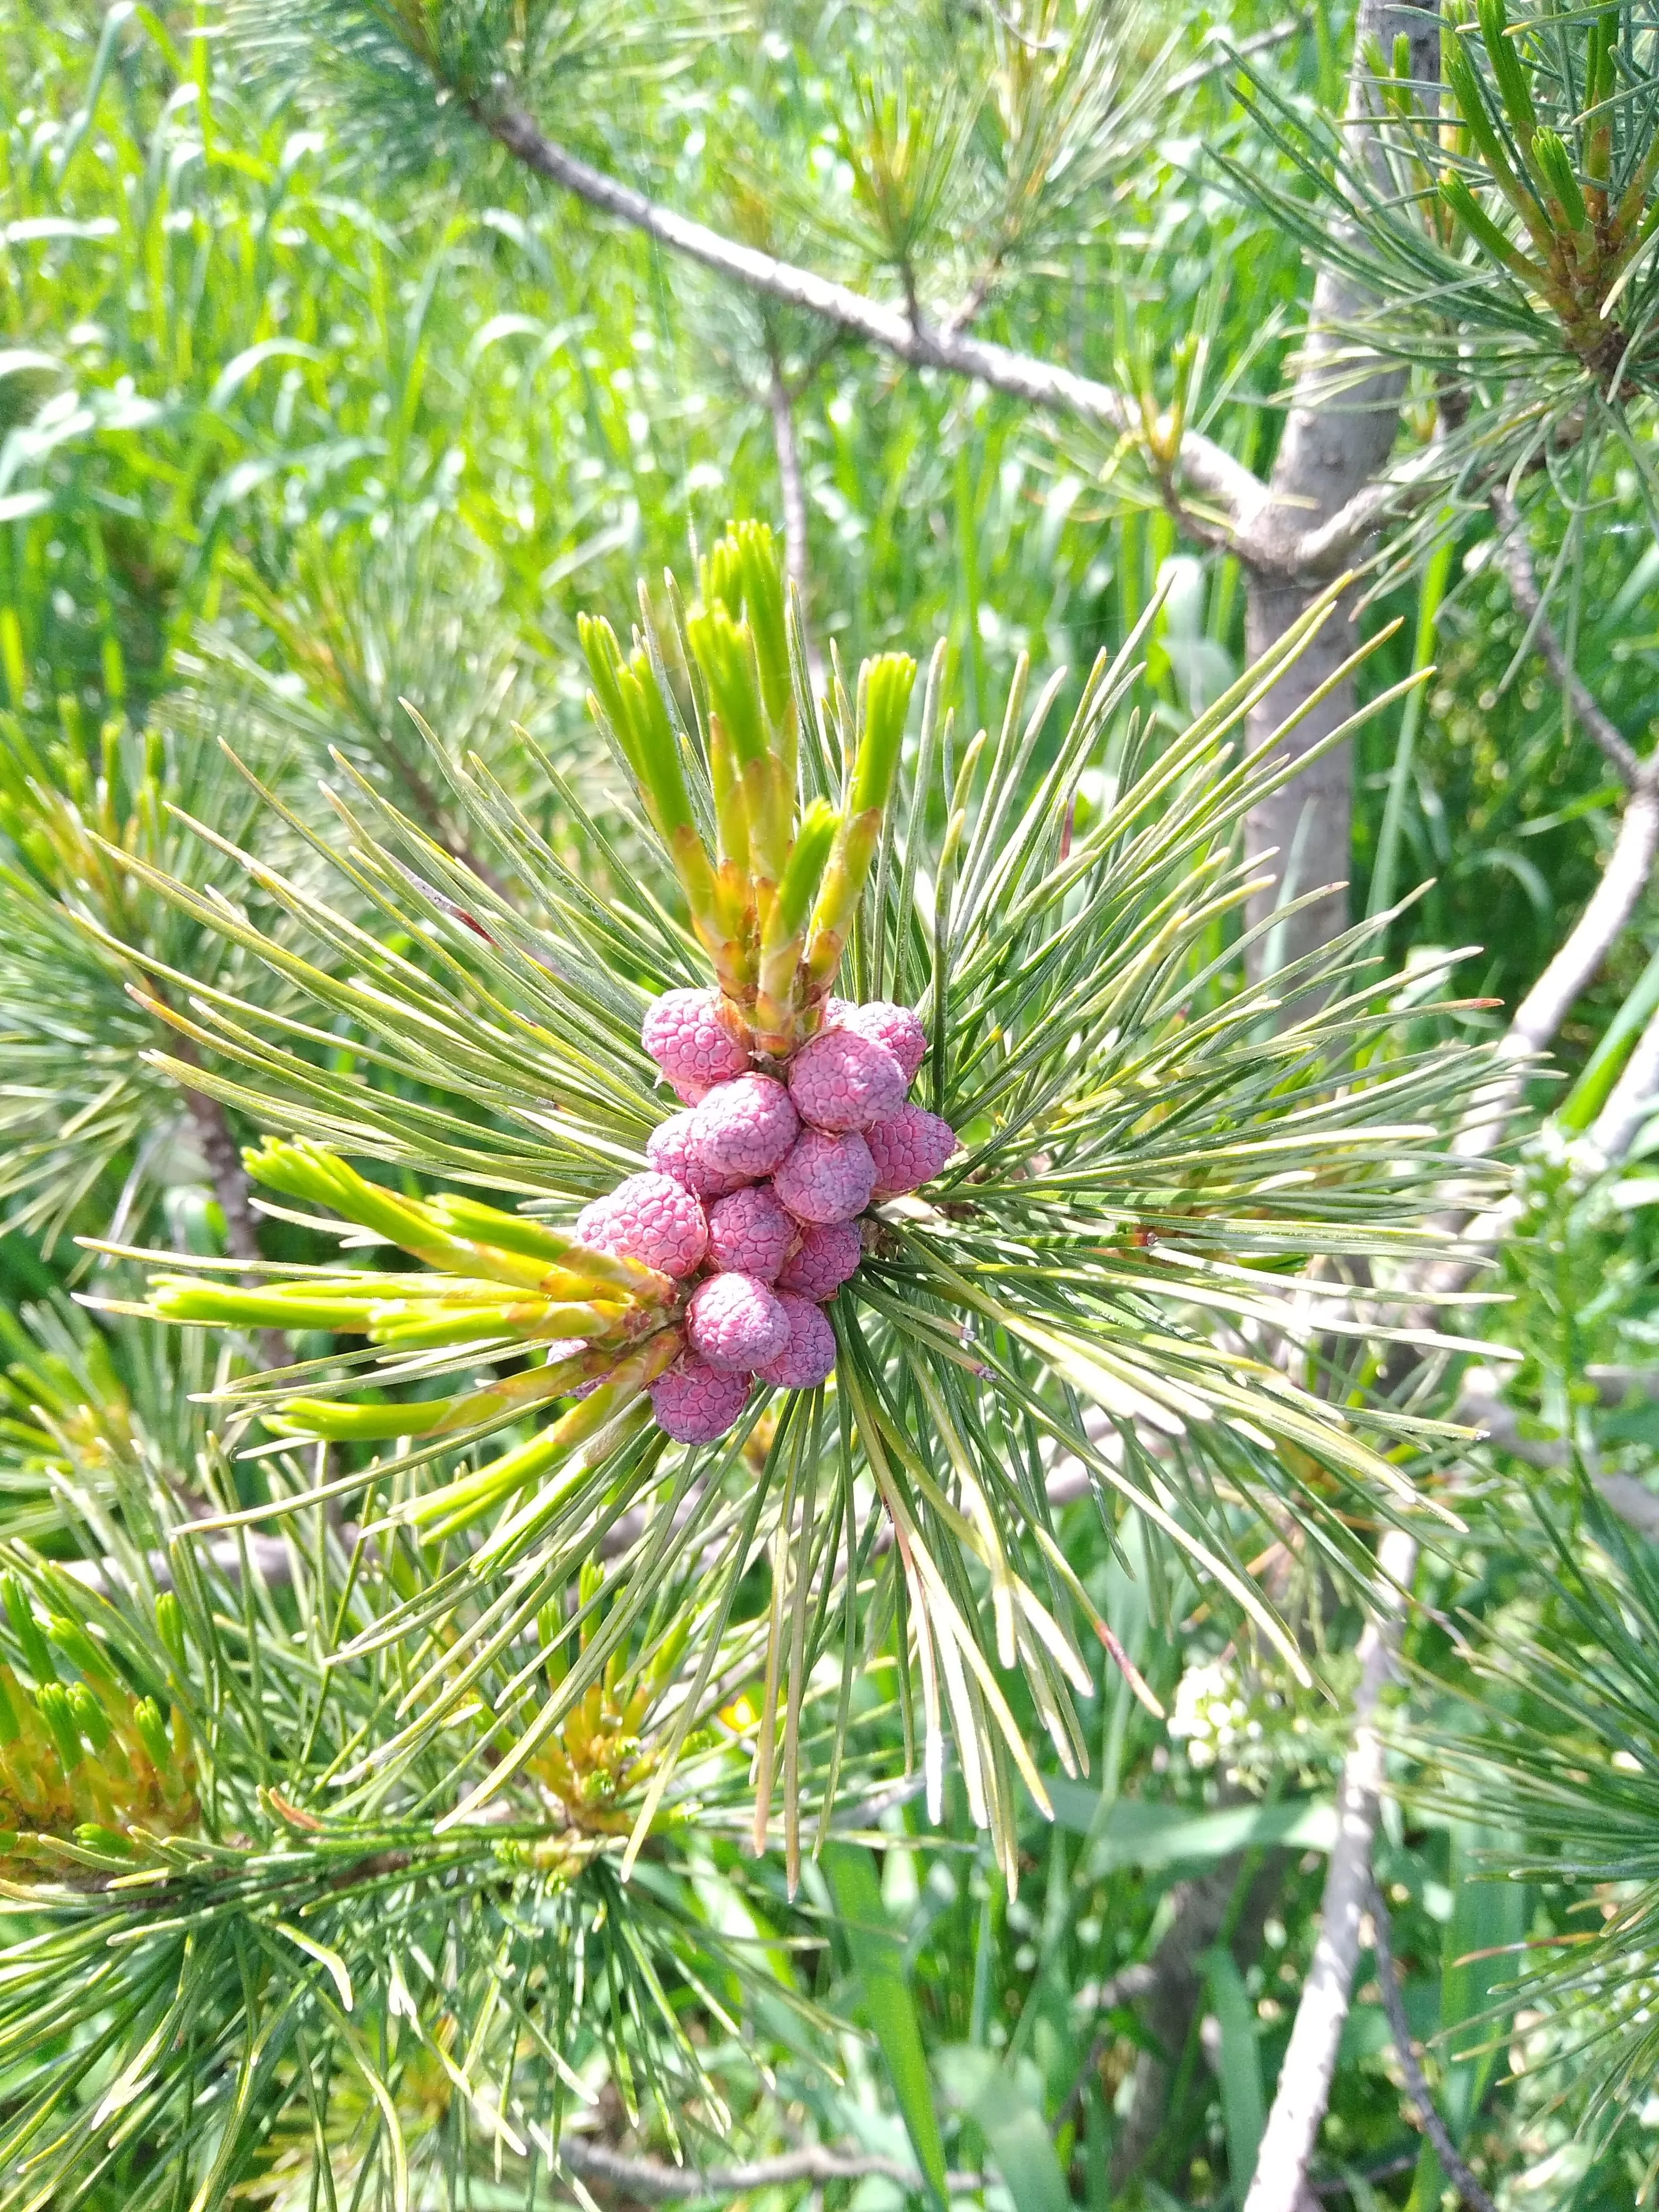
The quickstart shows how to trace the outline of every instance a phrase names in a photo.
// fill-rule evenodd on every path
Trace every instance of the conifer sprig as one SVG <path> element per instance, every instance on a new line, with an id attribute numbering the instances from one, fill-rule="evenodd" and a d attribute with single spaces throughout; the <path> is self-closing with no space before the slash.
<path id="1" fill-rule="evenodd" d="M 1490 487 L 1582 448 L 1583 483 L 1593 482 L 1610 447 L 1651 495 L 1639 417 L 1659 388 L 1659 147 L 1652 128 L 1659 103 L 1653 8 L 1647 3 L 1516 10 L 1500 0 L 1457 0 L 1443 10 L 1438 80 L 1413 81 L 1408 41 L 1370 53 L 1373 124 L 1363 133 L 1306 116 L 1265 82 L 1253 86 L 1246 103 L 1297 172 L 1296 190 L 1278 186 L 1261 167 L 1224 161 L 1238 190 L 1352 281 L 1356 306 L 1329 355 L 1333 394 L 1379 355 L 1414 365 L 1468 398 L 1415 472 L 1419 492 L 1431 483 L 1457 505 L 1483 504 Z M 1389 574 L 1400 574 L 1421 546 L 1399 546 Z"/>
<path id="2" fill-rule="evenodd" d="M 388 1600 L 370 1635 L 424 1653 L 395 1736 L 345 1778 L 352 1790 L 390 1786 L 465 1704 L 470 1668 L 598 1558 L 615 1620 L 643 1622 L 668 1578 L 695 1571 L 707 1604 L 683 1657 L 694 1705 L 717 1672 L 739 1583 L 763 1559 L 781 1593 L 769 1620 L 757 1833 L 803 1849 L 800 1732 L 816 1667 L 830 1657 L 849 1682 L 873 1636 L 922 1693 L 917 1729 L 937 1804 L 948 1734 L 973 1807 L 1012 1865 L 1014 1789 L 1045 1790 L 1010 1692 L 1022 1682 L 1065 1769 L 1087 1759 L 1072 1707 L 1082 1637 L 1113 1638 L 1057 1547 L 1044 1485 L 1057 1457 L 1082 1465 L 1109 1527 L 1132 1513 L 1303 1671 L 1306 1661 L 1244 1564 L 1292 1526 L 1310 1567 L 1368 1574 L 1367 1523 L 1432 1501 L 1434 1455 L 1454 1432 L 1388 1399 L 1378 1346 L 1426 1340 L 1392 1318 L 1410 1291 L 1404 1266 L 1445 1245 L 1424 1223 L 1450 1162 L 1443 1136 L 1486 1068 L 1480 1050 L 1407 1049 L 1370 923 L 1258 989 L 1242 979 L 1237 918 L 1255 881 L 1236 852 L 1243 813 L 1290 771 L 1273 743 L 1241 750 L 1245 716 L 1330 611 L 1319 605 L 1181 735 L 1156 750 L 1132 708 L 1139 641 L 1091 670 L 1066 732 L 1050 736 L 1056 684 L 1026 712 L 1022 665 L 999 734 L 957 747 L 942 659 L 930 671 L 909 788 L 896 790 L 911 671 L 890 657 L 816 700 L 765 535 L 745 530 L 715 549 L 685 619 L 643 610 L 632 653 L 589 627 L 595 696 L 660 843 L 665 889 L 602 897 L 572 878 L 476 763 L 460 772 L 479 836 L 510 842 L 541 911 L 521 915 L 361 783 L 337 803 L 350 842 L 340 866 L 420 957 L 310 902 L 252 859 L 252 880 L 342 958 L 313 970 L 255 926 L 151 870 L 154 888 L 309 988 L 330 1019 L 276 1029 L 229 994 L 199 993 L 186 1017 L 222 1096 L 294 1139 L 251 1163 L 428 1261 L 431 1276 L 363 1281 L 266 1269 L 269 1290 L 157 1282 L 154 1310 L 245 1324 L 286 1304 L 330 1332 L 297 1369 L 228 1382 L 229 1405 L 345 1455 L 329 1492 L 384 1499 L 378 1529 L 419 1532 L 428 1571 Z M 588 1266 L 568 1249 L 570 1210 L 633 1168 L 662 1109 L 635 1037 L 651 993 L 694 981 L 671 901 L 677 891 L 738 1025 L 761 1051 L 820 1022 L 831 985 L 914 1006 L 927 1047 L 919 1083 L 960 1138 L 959 1155 L 917 1195 L 879 1201 L 864 1225 L 860 1265 L 830 1305 L 836 1368 L 828 1386 L 756 1396 L 713 1449 L 671 1445 L 639 1398 L 682 1353 L 683 1306 L 638 1285 L 624 1316 L 595 1280 L 582 1352 L 542 1363 L 533 1332 L 578 1327 L 516 1271 Z M 532 1254 L 497 1219 L 450 1197 L 392 1199 L 309 1146 L 517 1194 L 558 1231 Z M 491 1802 L 593 1686 L 577 1666 L 471 1781 L 462 1817 Z M 342 1018 L 362 1042 L 354 1069 L 329 1064 Z M 788 1030 L 756 1024 L 763 971 Z M 342 1324 L 384 1340 L 378 1354 L 332 1345 Z M 448 1401 L 425 1396 L 434 1376 L 477 1370 Z M 824 1778 L 833 1801 L 845 1717 Z M 672 1787 L 672 1745 L 651 1788 Z"/>
<path id="3" fill-rule="evenodd" d="M 688 1706 L 677 1668 L 700 1601 L 686 1590 L 665 1624 L 615 1624 L 596 1570 L 574 1580 L 530 1626 L 471 1667 L 466 1702 L 396 1777 L 347 1803 L 334 1780 L 398 1691 L 400 1670 L 371 1634 L 386 1587 L 315 1513 L 291 1529 L 287 1574 L 269 1577 L 252 1546 L 228 1563 L 127 1468 L 125 1530 L 96 1510 L 71 1529 L 80 1552 L 102 1556 L 103 1591 L 18 1546 L 0 1546 L 0 1803 L 15 1825 L 0 1838 L 0 1887 L 14 1915 L 0 1952 L 1 2202 L 95 2205 L 112 2186 L 143 2210 L 318 2186 L 343 2203 L 361 2185 L 390 2205 L 420 2203 L 427 2178 L 469 2172 L 528 2187 L 602 2068 L 630 2117 L 681 2137 L 689 2109 L 717 2131 L 726 2110 L 676 2012 L 688 2002 L 730 2027 L 757 1979 L 757 1958 L 708 1923 L 707 1901 L 730 1890 L 710 1846 L 745 1817 L 757 1650 L 752 1629 L 728 1638 L 700 1701 Z M 541 1736 L 486 1821 L 434 1831 L 473 1748 L 495 1741 L 519 1705 L 576 1677 L 567 1722 Z M 619 1856 L 672 1747 L 677 1778 L 651 1796 L 642 1878 L 622 1889 Z M 788 1981 L 766 1975 L 810 2045 L 825 2024 Z"/>

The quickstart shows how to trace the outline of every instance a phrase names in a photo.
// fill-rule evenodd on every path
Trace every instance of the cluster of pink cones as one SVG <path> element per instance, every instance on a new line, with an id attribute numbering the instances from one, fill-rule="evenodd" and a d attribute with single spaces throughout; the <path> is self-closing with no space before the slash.
<path id="1" fill-rule="evenodd" d="M 836 1336 L 821 1308 L 855 1272 L 864 1252 L 859 1218 L 872 1204 L 917 1189 L 939 1172 L 957 1147 L 951 1128 L 906 1098 L 927 1050 L 925 1032 L 912 1010 L 884 1001 L 860 1006 L 830 998 L 817 1033 L 787 1060 L 756 1069 L 749 1030 L 718 988 L 667 992 L 647 1012 L 641 1041 L 685 1106 L 653 1131 L 647 1146 L 651 1171 L 631 1176 L 580 1214 L 575 1232 L 592 1249 L 639 1261 L 690 1287 L 684 1314 L 688 1349 L 650 1388 L 657 1423 L 676 1440 L 699 1444 L 723 1436 L 742 1414 L 756 1377 L 777 1387 L 805 1389 L 825 1381 L 836 1364 Z"/>

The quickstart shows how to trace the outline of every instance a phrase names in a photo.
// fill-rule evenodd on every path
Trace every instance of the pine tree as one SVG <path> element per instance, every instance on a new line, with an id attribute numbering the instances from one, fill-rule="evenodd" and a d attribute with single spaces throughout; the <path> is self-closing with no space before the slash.
<path id="1" fill-rule="evenodd" d="M 248 770 L 261 813 L 239 848 L 210 823 L 178 820 L 241 884 L 173 875 L 105 820 L 87 849 L 191 938 L 189 964 L 147 953 L 137 1005 L 185 1042 L 152 1065 L 270 1134 L 244 1156 L 264 1214 L 305 1257 L 178 1267 L 105 1239 L 100 1311 L 233 1331 L 214 1376 L 188 1509 L 143 1488 L 131 1447 L 59 1494 L 96 1574 L 89 1587 L 18 1547 L 7 1601 L 14 1878 L 44 1918 L 11 2032 L 64 2031 L 11 2125 L 9 2155 L 38 2150 L 59 2192 L 85 2185 L 108 2094 L 47 2146 L 40 2133 L 86 2064 L 74 2027 L 98 2020 L 145 2085 L 131 2110 L 155 2192 L 222 2191 L 326 2139 L 398 2194 L 418 2148 L 397 2117 L 424 2066 L 455 2081 L 451 2156 L 471 2162 L 486 2017 L 514 1926 L 554 1925 L 560 1972 L 495 2024 L 493 2128 L 517 2160 L 557 2155 L 564 2078 L 522 2052 L 599 2049 L 670 2127 L 697 2066 L 662 1992 L 737 1971 L 643 1875 L 693 1814 L 781 1847 L 790 1887 L 874 1758 L 860 1680 L 881 1666 L 940 1814 L 947 1747 L 1016 1887 L 1015 1789 L 1047 1802 L 1007 1670 L 1071 1773 L 1089 1756 L 1070 1703 L 1088 1632 L 1129 1665 L 1054 1539 L 1043 1472 L 1056 1450 L 1081 1461 L 1109 1523 L 1127 1510 L 1303 1670 L 1299 1645 L 1243 1565 L 1256 1529 L 1291 1516 L 1333 1572 L 1364 1578 L 1352 1510 L 1412 1510 L 1421 1497 L 1387 1455 L 1450 1433 L 1366 1387 L 1393 1294 L 1444 1240 L 1422 1225 L 1448 1127 L 1486 1069 L 1482 1055 L 1406 1049 L 1368 927 L 1281 981 L 1316 1010 L 1279 1025 L 1218 931 L 1250 888 L 1234 843 L 1241 813 L 1286 767 L 1229 744 L 1275 664 L 1251 672 L 1175 744 L 1149 755 L 1133 702 L 1137 647 L 1094 670 L 1058 740 L 1019 673 L 996 740 L 962 743 L 936 652 L 907 770 L 901 764 L 915 664 L 890 653 L 813 697 L 805 637 L 767 530 L 745 525 L 710 550 L 693 594 L 642 592 L 632 647 L 601 621 L 586 630 L 595 718 L 639 785 L 645 868 L 623 864 L 550 761 L 543 766 L 600 865 L 576 874 L 473 754 L 447 763 L 471 846 L 497 853 L 534 899 L 515 907 L 342 763 L 337 830 L 311 830 Z M 814 1042 L 837 1044 L 833 984 L 916 1010 L 925 1096 L 956 1131 L 866 1217 L 853 1277 L 832 1298 L 834 1385 L 756 1393 L 719 1442 L 677 1447 L 660 1391 L 704 1340 L 649 1226 L 592 1247 L 568 1216 L 635 1165 L 662 1104 L 637 1036 L 656 994 L 714 978 L 738 1062 L 777 1067 L 799 1098 Z M 371 1989 L 410 2035 L 372 2053 L 351 2018 Z M 270 983 L 239 990 L 203 955 L 219 943 Z M 1365 1321 L 1344 1319 L 1356 1261 L 1370 1267 Z M 125 949 L 90 912 L 81 933 L 112 963 Z M 1289 1368 L 1246 1347 L 1288 1335 L 1304 1348 Z M 128 1261 L 152 1267 L 146 1301 L 117 1294 Z M 294 872 L 270 860 L 269 817 L 293 840 Z M 114 1942 L 120 1966 L 88 1981 L 85 1960 Z M 760 1613 L 737 1601 L 757 1569 L 771 1585 Z"/>
<path id="2" fill-rule="evenodd" d="M 1294 2204 L 1325 2110 L 1373 1864 L 1385 1737 L 1380 1702 L 1419 1574 L 1456 1606 L 1457 1547 L 1555 1548 L 1547 1624 L 1480 1644 L 1495 1699 L 1458 1729 L 1395 1732 L 1419 1802 L 1543 1839 L 1509 1869 L 1634 1885 L 1583 1960 L 1508 1991 L 1486 1989 L 1493 2021 L 1534 2001 L 1589 2047 L 1599 2129 L 1628 2100 L 1649 2057 L 1643 1656 L 1652 1592 L 1603 1503 L 1469 1496 L 1468 1443 L 1514 1415 L 1490 1379 L 1449 1389 L 1498 1250 L 1528 1298 L 1517 1218 L 1579 1255 L 1601 1232 L 1659 1061 L 1633 999 L 1621 1035 L 1551 1125 L 1568 1164 L 1534 1164 L 1520 1201 L 1495 1166 L 1542 1052 L 1634 912 L 1659 840 L 1659 785 L 1577 677 L 1571 597 L 1592 489 L 1619 465 L 1648 495 L 1651 27 L 1634 7 L 1554 21 L 1361 9 L 1341 131 L 1264 84 L 1253 119 L 1289 182 L 1235 155 L 1231 182 L 1323 267 L 1297 386 L 1297 410 L 1269 480 L 1240 459 L 1206 389 L 1202 336 L 1154 360 L 1126 314 L 1108 379 L 1060 367 L 1042 337 L 1044 289 L 1181 85 L 1172 49 L 1103 9 L 930 20 L 854 54 L 827 181 L 801 155 L 800 115 L 780 100 L 769 149 L 711 128 L 701 225 L 614 173 L 661 155 L 684 27 L 580 9 L 328 5 L 232 11 L 227 52 L 295 77 L 417 191 L 496 150 L 736 287 L 693 299 L 715 374 L 775 435 L 783 543 L 751 520 L 532 657 L 523 617 L 550 569 L 491 568 L 449 508 L 463 464 L 439 439 L 383 528 L 268 519 L 218 547 L 216 416 L 283 348 L 258 321 L 190 416 L 200 443 L 167 477 L 215 482 L 184 612 L 143 674 L 122 660 L 112 523 L 89 524 L 84 555 L 107 618 L 51 651 L 49 586 L 13 564 L 0 626 L 6 1218 L 36 1301 L 6 1325 L 0 1871 L 17 1913 L 0 1981 L 0 2203 L 556 2202 L 647 2172 L 609 2147 L 627 2130 L 726 2185 L 833 2181 L 879 2168 L 824 2140 L 750 2169 L 723 2164 L 744 2118 L 731 2051 L 786 2051 L 802 2110 L 832 2072 L 826 1984 L 794 1970 L 829 1935 L 859 1993 L 906 2136 L 900 2171 L 942 2195 L 946 2150 L 866 1843 L 915 1775 L 927 1821 L 984 1832 L 1007 1895 L 1023 1876 L 1020 1820 L 1097 1769 L 1083 1700 L 1165 1717 L 1126 1628 L 1205 1613 L 1288 1694 L 1334 1686 L 1352 1700 L 1343 1838 L 1281 2093 L 1266 2132 L 1224 2083 L 1235 2196 Z M 978 632 L 879 637 L 855 673 L 811 622 L 815 574 L 796 417 L 832 343 L 863 342 L 1063 417 L 1070 457 L 1136 511 L 1245 562 L 1255 663 L 1175 711 L 1145 664 L 1165 650 L 1167 598 L 1076 676 L 1021 658 L 994 710 Z M 1365 921 L 1322 895 L 1356 732 L 1402 709 L 1409 731 L 1431 654 L 1434 598 L 1405 681 L 1354 679 L 1394 649 L 1351 611 L 1425 559 L 1443 589 L 1456 531 L 1491 512 L 1515 607 L 1628 796 L 1601 885 L 1511 1021 L 1476 1044 L 1480 1010 L 1440 990 L 1456 949 L 1390 962 L 1410 745 L 1397 753 Z M 819 1150 L 799 1174 L 868 1173 L 805 1225 L 783 1156 L 761 1167 L 720 1257 L 702 1082 L 769 1085 Z M 1192 1929 L 1254 1910 L 1232 1863 L 1188 1887 L 1155 2016 L 1172 2048 L 1240 2004 L 1187 1956 Z M 53 398 L 56 356 L 0 362 L 15 466 L 53 466 L 76 419 Z M 1045 2131 L 1000 2133 L 1013 2066 L 981 2039 L 962 2092 L 985 2152 L 1011 2186 L 1027 2157 L 1066 2183 Z M 1171 2122 L 1180 2070 L 1147 2051 L 1115 2154 L 1121 2179 Z M 726 1282 L 759 1335 L 722 1369 L 696 1301 Z M 1122 1610 L 1069 1554 L 1064 1501 L 1091 1507 Z M 889 1089 L 846 1123 L 808 1106 L 811 1066 Z M 1616 1389 L 1568 1446 L 1587 1484 L 1617 1444 Z M 727 1056 L 674 1099 L 665 1022 Z M 167 413 L 127 394 L 99 403 L 160 447 Z M 1571 1358 L 1538 1385 L 1547 1413 L 1584 1396 Z M 395 438 L 413 445 L 422 368 L 406 363 Z M 1534 574 L 1532 527 L 1565 517 L 1553 574 Z M 1304 482 L 1321 441 L 1340 450 L 1341 494 Z M 204 167 L 213 142 L 207 52 L 193 62 Z M 1362 1673 L 1325 1638 L 1366 1614 Z M 842 1260 L 788 1278 L 820 1229 Z"/>

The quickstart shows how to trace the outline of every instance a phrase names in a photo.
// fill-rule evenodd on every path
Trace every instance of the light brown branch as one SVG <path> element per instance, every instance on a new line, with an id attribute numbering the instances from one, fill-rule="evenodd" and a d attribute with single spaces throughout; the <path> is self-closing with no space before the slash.
<path id="1" fill-rule="evenodd" d="M 261 1257 L 257 1221 L 252 1200 L 252 1188 L 222 1103 L 204 1091 L 181 1085 L 186 1109 L 225 1222 L 227 1247 L 232 1257 L 255 1264 Z M 275 1368 L 291 1364 L 292 1352 L 285 1333 L 270 1328 L 256 1333 L 264 1364 Z M 193 1037 L 179 1031 L 176 1055 L 194 1068 L 201 1066 L 200 1051 Z"/>

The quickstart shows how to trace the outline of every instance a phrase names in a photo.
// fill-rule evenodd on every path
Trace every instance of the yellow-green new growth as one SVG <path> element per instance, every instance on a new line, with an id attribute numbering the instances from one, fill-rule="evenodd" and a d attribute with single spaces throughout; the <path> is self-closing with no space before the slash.
<path id="1" fill-rule="evenodd" d="M 390 1192 L 315 1144 L 272 1142 L 245 1155 L 249 1172 L 259 1183 L 292 1197 L 325 1204 L 343 1218 L 394 1243 L 435 1271 L 424 1276 L 356 1271 L 334 1276 L 324 1271 L 256 1286 L 166 1274 L 152 1279 L 150 1306 L 161 1317 L 177 1322 L 362 1334 L 372 1341 L 409 1350 L 508 1336 L 528 1343 L 567 1339 L 624 1344 L 662 1325 L 675 1292 L 672 1280 L 636 1261 L 591 1250 L 568 1233 L 458 1196 L 415 1201 Z"/>
<path id="2" fill-rule="evenodd" d="M 454 1194 L 411 1200 L 371 1182 L 343 1160 L 314 1144 L 270 1141 L 245 1158 L 256 1180 L 287 1196 L 325 1204 L 345 1222 L 373 1231 L 429 1266 L 430 1274 L 323 1271 L 252 1284 L 157 1273 L 149 1281 L 149 1311 L 176 1323 L 359 1334 L 395 1353 L 511 1342 L 528 1352 L 545 1343 L 558 1357 L 451 1395 L 390 1405 L 280 1394 L 260 1419 L 274 1434 L 298 1438 L 374 1443 L 407 1437 L 478 1437 L 586 1387 L 587 1395 L 532 1440 L 412 1505 L 407 1516 L 438 1536 L 465 1526 L 601 1436 L 613 1444 L 623 1423 L 644 1417 L 646 1391 L 684 1348 L 674 1281 L 634 1260 L 592 1250 L 563 1231 Z M 40 1635 L 26 1609 L 13 1624 L 33 1672 L 27 1639 Z"/>
<path id="3" fill-rule="evenodd" d="M 135 1696 L 81 1623 L 58 1613 L 41 1624 L 21 1577 L 9 1571 L 0 1578 L 0 1598 L 29 1683 L 0 1659 L 0 1875 L 13 1865 L 21 1872 L 59 1855 L 52 1847 L 74 1845 L 100 1858 L 131 1858 L 135 1848 L 131 1831 L 174 1834 L 197 1821 L 193 1761 L 182 1717 L 175 1710 L 170 1728 L 154 1698 Z M 63 1662 L 80 1680 L 62 1680 Z"/>
<path id="4" fill-rule="evenodd" d="M 896 771 L 915 665 L 906 655 L 881 655 L 861 669 L 852 774 L 839 809 L 823 796 L 805 802 L 800 777 L 801 730 L 812 702 L 798 695 L 789 609 L 777 545 L 769 527 L 750 522 L 731 526 L 700 565 L 701 604 L 669 635 L 661 634 L 648 603 L 641 602 L 646 629 L 627 655 L 607 623 L 584 618 L 580 634 L 593 680 L 588 704 L 630 770 L 684 892 L 694 931 L 708 952 L 722 991 L 743 1018 L 760 1054 L 781 1060 L 815 1031 L 869 873 Z M 699 749 L 689 741 L 663 679 L 665 670 L 675 686 L 688 678 L 697 704 L 716 850 L 711 854 L 699 831 L 686 770 Z"/>

